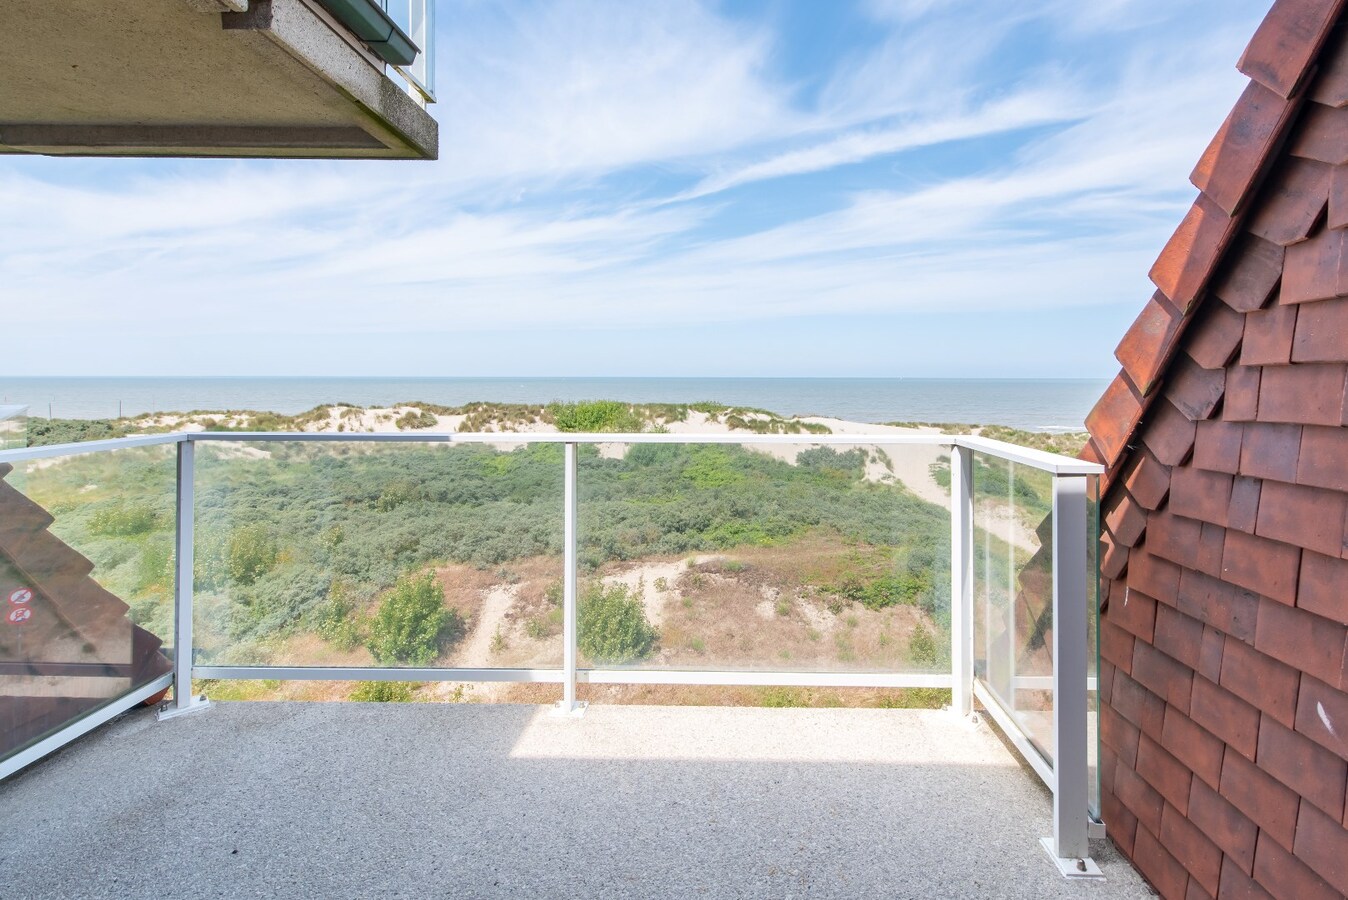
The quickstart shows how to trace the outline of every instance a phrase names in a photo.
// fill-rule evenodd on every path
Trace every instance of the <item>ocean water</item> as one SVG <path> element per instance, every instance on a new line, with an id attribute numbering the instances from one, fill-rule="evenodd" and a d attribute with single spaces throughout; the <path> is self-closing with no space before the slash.
<path id="1" fill-rule="evenodd" d="M 322 404 L 342 402 L 371 407 L 415 400 L 454 406 L 474 401 L 525 403 L 610 399 L 632 402 L 683 402 L 710 401 L 761 408 L 785 415 L 823 415 L 864 422 L 911 421 L 1007 425 L 1030 430 L 1081 429 L 1086 415 L 1108 383 L 1100 379 L 731 378 L 454 378 L 204 377 L 37 378 L 0 376 L 0 404 L 27 405 L 31 417 L 104 418 L 167 411 L 246 409 L 294 414 Z"/>

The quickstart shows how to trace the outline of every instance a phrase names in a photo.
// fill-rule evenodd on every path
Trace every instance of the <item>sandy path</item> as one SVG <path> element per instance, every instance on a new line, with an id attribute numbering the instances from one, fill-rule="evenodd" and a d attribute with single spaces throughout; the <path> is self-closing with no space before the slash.
<path id="1" fill-rule="evenodd" d="M 642 594 L 642 600 L 648 621 L 658 629 L 664 621 L 664 610 L 667 603 L 681 598 L 681 592 L 676 588 L 677 578 L 688 569 L 688 560 L 680 560 L 673 562 L 649 563 L 607 576 L 602 579 L 603 583 L 610 586 L 620 584 L 627 586 L 630 593 L 635 594 L 640 587 Z M 692 565 L 698 565 L 720 558 L 716 555 L 700 555 L 692 557 Z M 656 579 L 665 578 L 668 589 L 662 592 L 655 588 Z"/>
<path id="2" fill-rule="evenodd" d="M 499 627 L 504 621 L 507 612 L 514 602 L 517 588 L 513 585 L 503 585 L 491 588 L 484 593 L 484 600 L 469 634 L 464 640 L 452 663 L 456 667 L 492 667 L 491 643 Z"/>

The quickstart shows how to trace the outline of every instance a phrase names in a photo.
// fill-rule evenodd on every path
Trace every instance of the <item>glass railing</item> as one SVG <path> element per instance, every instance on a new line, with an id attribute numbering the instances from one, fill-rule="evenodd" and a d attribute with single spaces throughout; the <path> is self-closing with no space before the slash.
<path id="1" fill-rule="evenodd" d="M 171 638 L 174 618 L 173 564 L 174 553 L 175 469 L 172 447 L 151 447 L 53 456 L 26 462 L 0 463 L 0 766 L 42 755 L 43 743 L 111 706 L 114 712 L 168 687 L 172 662 L 160 647 Z"/>
<path id="2" fill-rule="evenodd" d="M 378 0 L 384 11 L 420 51 L 410 65 L 393 67 L 407 84 L 410 93 L 424 103 L 435 103 L 435 41 L 434 22 L 435 0 Z"/>
<path id="3" fill-rule="evenodd" d="M 1095 477 L 1098 466 L 974 437 L 932 435 L 738 434 L 249 434 L 209 431 L 0 452 L 7 471 L 0 523 L 18 534 L 7 588 L 20 620 L 6 634 L 8 697 L 57 679 L 44 698 L 99 677 L 98 696 L 54 706 L 23 741 L 59 737 L 66 722 L 85 727 L 96 704 L 135 702 L 175 680 L 174 715 L 200 708 L 190 679 L 335 681 L 508 682 L 562 685 L 561 713 L 578 712 L 577 683 L 935 688 L 948 691 L 953 712 L 968 715 L 976 698 L 1055 793 L 1055 854 L 1084 858 L 1088 809 L 1094 809 Z M 46 606 L 68 599 L 63 628 L 84 616 L 119 637 L 120 645 L 59 634 Z M 24 583 L 23 539 L 47 539 L 44 580 Z M 26 762 L 21 741 L 0 750 L 0 776 Z M 67 668 L 85 663 L 112 667 L 105 673 Z"/>

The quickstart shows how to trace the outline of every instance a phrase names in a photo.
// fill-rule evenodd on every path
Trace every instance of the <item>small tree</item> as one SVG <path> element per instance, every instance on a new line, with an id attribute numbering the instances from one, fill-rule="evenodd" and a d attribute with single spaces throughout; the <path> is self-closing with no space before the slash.
<path id="1" fill-rule="evenodd" d="M 580 650 L 594 662 L 609 664 L 622 664 L 643 657 L 650 652 L 659 636 L 658 631 L 647 620 L 640 596 L 629 597 L 627 587 L 621 584 L 606 588 L 602 583 L 596 582 L 587 589 L 581 599 L 578 612 L 578 645 Z"/>
<path id="2" fill-rule="evenodd" d="M 408 575 L 399 579 L 371 621 L 367 645 L 378 662 L 384 665 L 428 665 L 439 653 L 441 642 L 457 634 L 462 629 L 462 620 L 456 611 L 445 608 L 443 592 L 430 571 L 417 575 Z"/>

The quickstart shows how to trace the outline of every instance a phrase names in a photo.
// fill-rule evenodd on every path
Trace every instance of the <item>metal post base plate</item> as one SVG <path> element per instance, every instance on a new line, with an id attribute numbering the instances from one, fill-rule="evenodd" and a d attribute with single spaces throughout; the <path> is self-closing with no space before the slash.
<path id="1" fill-rule="evenodd" d="M 550 715 L 554 717 L 565 718 L 581 718 L 588 706 L 588 701 L 577 701 L 572 707 L 568 708 L 565 701 L 559 701 L 554 704 Z"/>
<path id="2" fill-rule="evenodd" d="M 1055 852 L 1052 838 L 1046 837 L 1041 839 L 1041 845 L 1062 876 L 1069 879 L 1105 880 L 1105 876 L 1093 860 L 1089 857 L 1082 859 L 1066 859 L 1058 857 Z"/>
<path id="3" fill-rule="evenodd" d="M 204 694 L 197 697 L 192 698 L 190 703 L 185 707 L 179 707 L 173 704 L 167 704 L 160 708 L 157 714 L 157 720 L 162 721 L 207 710 L 211 705 L 209 700 Z"/>

